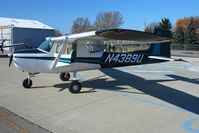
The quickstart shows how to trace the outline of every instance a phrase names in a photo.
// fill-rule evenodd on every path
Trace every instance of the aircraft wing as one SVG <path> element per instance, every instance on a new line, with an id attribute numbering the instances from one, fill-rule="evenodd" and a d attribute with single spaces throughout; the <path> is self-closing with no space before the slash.
<path id="1" fill-rule="evenodd" d="M 7 46 L 3 46 L 3 48 L 9 47 L 13 47 L 22 45 L 26 45 L 23 43 L 15 43 L 17 44 L 12 44 Z"/>
<path id="2" fill-rule="evenodd" d="M 96 36 L 96 31 L 91 31 L 87 32 L 79 33 L 67 35 L 58 37 L 47 37 L 46 40 L 51 39 L 49 40 L 56 41 L 62 41 L 66 40 L 70 42 L 72 42 L 76 41 L 80 39 L 92 38 L 92 37 Z"/>
<path id="3" fill-rule="evenodd" d="M 74 34 L 58 37 L 49 38 L 52 40 L 67 40 L 67 41 L 72 43 L 76 41 L 91 40 L 109 41 L 127 41 L 127 43 L 135 44 L 158 43 L 163 43 L 172 41 L 168 38 L 160 36 L 145 32 L 133 30 L 123 29 L 110 29 L 106 30 L 102 30 L 86 32 Z M 119 45 L 126 44 L 124 43 L 123 43 Z M 114 42 L 113 43 L 114 45 Z"/>
<path id="4" fill-rule="evenodd" d="M 153 35 L 155 34 L 140 31 L 124 29 L 111 29 L 107 30 L 104 30 L 96 31 L 96 35 L 107 39 L 118 40 L 134 41 L 138 43 L 151 43 L 166 42 L 170 42 L 170 39 L 168 38 L 156 35 Z"/>

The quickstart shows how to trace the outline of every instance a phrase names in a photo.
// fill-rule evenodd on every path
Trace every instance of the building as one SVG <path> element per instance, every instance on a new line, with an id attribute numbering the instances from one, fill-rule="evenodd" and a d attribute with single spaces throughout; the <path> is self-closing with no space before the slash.
<path id="1" fill-rule="evenodd" d="M 22 19 L 8 18 L 0 17 L 0 42 L 1 42 L 6 39 L 5 44 L 6 45 L 14 44 L 19 43 L 23 43 L 26 45 L 17 46 L 16 49 L 32 48 L 36 48 L 44 41 L 46 37 L 54 37 L 55 35 L 55 29 L 47 25 L 35 20 L 28 20 Z"/>

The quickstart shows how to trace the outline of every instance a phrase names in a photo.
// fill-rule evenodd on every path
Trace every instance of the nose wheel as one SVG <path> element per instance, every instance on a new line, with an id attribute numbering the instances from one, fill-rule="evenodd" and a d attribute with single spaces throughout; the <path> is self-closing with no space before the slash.
<path id="1" fill-rule="evenodd" d="M 31 88 L 32 84 L 32 80 L 30 78 L 26 78 L 23 82 L 23 87 L 26 88 Z"/>
<path id="2" fill-rule="evenodd" d="M 37 73 L 28 73 L 28 78 L 24 79 L 23 83 L 22 84 L 24 88 L 31 88 L 33 81 L 32 83 L 31 77 L 35 77 L 33 76 Z"/>

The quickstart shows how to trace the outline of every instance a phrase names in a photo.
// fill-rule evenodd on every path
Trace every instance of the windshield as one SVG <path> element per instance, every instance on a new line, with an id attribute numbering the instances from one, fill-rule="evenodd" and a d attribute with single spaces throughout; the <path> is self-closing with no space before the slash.
<path id="1" fill-rule="evenodd" d="M 51 52 L 50 51 L 53 45 L 53 42 L 49 40 L 47 40 L 43 42 L 39 47 L 39 49 L 43 50 L 47 52 Z"/>

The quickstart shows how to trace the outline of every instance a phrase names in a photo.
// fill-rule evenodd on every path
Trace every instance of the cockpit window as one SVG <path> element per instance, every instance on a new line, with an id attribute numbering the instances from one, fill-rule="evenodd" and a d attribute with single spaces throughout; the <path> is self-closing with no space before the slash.
<path id="1" fill-rule="evenodd" d="M 47 52 L 51 52 L 50 51 L 53 45 L 53 42 L 49 40 L 47 40 L 43 42 L 39 47 L 39 49 L 43 50 Z"/>

